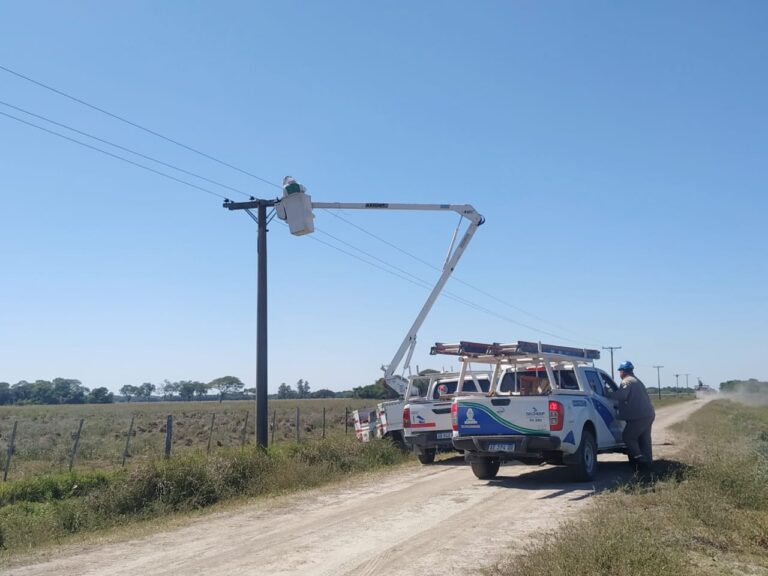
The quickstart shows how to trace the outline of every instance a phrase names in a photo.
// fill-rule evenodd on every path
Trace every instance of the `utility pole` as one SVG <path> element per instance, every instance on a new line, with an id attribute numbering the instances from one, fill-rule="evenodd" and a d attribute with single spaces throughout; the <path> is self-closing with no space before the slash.
<path id="1" fill-rule="evenodd" d="M 687 374 L 684 374 L 686 378 L 686 390 L 688 393 L 689 387 L 689 383 L 688 378 L 690 374 L 689 373 L 685 373 Z"/>
<path id="2" fill-rule="evenodd" d="M 660 374 L 660 369 L 664 367 L 665 366 L 657 365 L 652 367 L 657 370 L 657 376 L 658 396 L 659 400 L 661 400 L 661 395 Z"/>
<path id="3" fill-rule="evenodd" d="M 226 199 L 223 206 L 230 210 L 245 210 L 248 215 L 258 223 L 257 297 L 257 349 L 256 382 L 255 415 L 256 443 L 258 447 L 266 448 L 268 441 L 268 412 L 267 401 L 268 379 L 267 336 L 267 234 L 267 208 L 275 205 L 278 201 L 251 198 L 249 202 L 232 202 Z M 254 216 L 250 209 L 258 209 L 258 216 Z"/>
<path id="4" fill-rule="evenodd" d="M 680 374 L 675 373 L 676 382 L 675 391 L 677 395 L 679 392 L 679 378 Z"/>
<path id="5" fill-rule="evenodd" d="M 611 378 L 615 380 L 614 365 L 614 350 L 618 350 L 622 348 L 621 346 L 610 346 L 606 347 L 602 347 L 603 350 L 610 350 L 611 362 Z"/>

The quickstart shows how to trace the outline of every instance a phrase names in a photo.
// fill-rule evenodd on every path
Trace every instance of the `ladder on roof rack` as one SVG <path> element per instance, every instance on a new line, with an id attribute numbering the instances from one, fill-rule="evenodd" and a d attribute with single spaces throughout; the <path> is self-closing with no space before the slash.
<path id="1" fill-rule="evenodd" d="M 511 359 L 518 358 L 545 355 L 556 356 L 565 359 L 581 360 L 588 361 L 600 359 L 600 351 L 592 349 L 570 347 L 523 341 L 508 344 L 492 343 L 488 344 L 474 342 L 462 341 L 457 344 L 436 343 L 430 350 L 431 355 L 439 354 L 461 356 L 476 359 L 484 359 L 491 362 L 507 358 Z"/>

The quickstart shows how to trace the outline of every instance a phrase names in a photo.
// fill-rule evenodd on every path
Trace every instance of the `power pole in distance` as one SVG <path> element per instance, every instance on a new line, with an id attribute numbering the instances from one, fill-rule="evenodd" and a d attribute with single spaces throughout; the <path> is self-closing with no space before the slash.
<path id="1" fill-rule="evenodd" d="M 684 374 L 686 378 L 686 390 L 688 393 L 689 387 L 689 383 L 688 378 L 690 374 L 689 373 L 685 373 L 687 374 Z"/>
<path id="2" fill-rule="evenodd" d="M 657 365 L 652 367 L 657 370 L 657 378 L 658 392 L 658 396 L 659 400 L 661 400 L 661 396 L 660 375 L 660 369 L 664 367 L 665 366 Z"/>
<path id="3" fill-rule="evenodd" d="M 680 374 L 676 373 L 675 375 L 676 381 L 675 391 L 677 395 L 679 392 L 679 378 Z"/>
<path id="4" fill-rule="evenodd" d="M 268 386 L 267 331 L 267 229 L 268 220 L 267 208 L 275 205 L 279 200 L 252 199 L 247 202 L 232 202 L 226 199 L 223 206 L 230 210 L 245 210 L 248 215 L 258 223 L 257 303 L 257 351 L 255 411 L 256 445 L 262 448 L 266 448 L 268 443 L 268 418 L 267 395 Z M 258 209 L 258 216 L 254 216 L 250 209 Z"/>
<path id="5" fill-rule="evenodd" d="M 610 346 L 606 347 L 602 347 L 603 350 L 610 350 L 611 362 L 611 378 L 615 380 L 614 365 L 614 350 L 618 350 L 622 348 L 621 346 Z"/>

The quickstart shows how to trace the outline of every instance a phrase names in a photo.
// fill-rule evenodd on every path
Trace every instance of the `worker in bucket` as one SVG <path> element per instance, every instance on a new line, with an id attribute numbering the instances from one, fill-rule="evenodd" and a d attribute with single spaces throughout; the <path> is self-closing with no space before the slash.
<path id="1" fill-rule="evenodd" d="M 652 462 L 652 446 L 651 431 L 655 416 L 655 411 L 644 384 L 634 374 L 634 367 L 631 361 L 623 361 L 618 368 L 621 379 L 620 387 L 614 391 L 607 390 L 609 397 L 617 401 L 619 418 L 627 422 L 623 432 L 623 440 L 627 448 L 630 461 L 638 467 L 649 467 Z"/>

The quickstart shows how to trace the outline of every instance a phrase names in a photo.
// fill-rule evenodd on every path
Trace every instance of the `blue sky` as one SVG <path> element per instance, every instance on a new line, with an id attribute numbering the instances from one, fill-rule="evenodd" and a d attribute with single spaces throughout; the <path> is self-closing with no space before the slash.
<path id="1" fill-rule="evenodd" d="M 629 357 L 647 383 L 655 383 L 654 364 L 662 364 L 663 384 L 673 384 L 673 373 L 689 373 L 711 384 L 737 377 L 768 379 L 764 358 L 768 309 L 765 230 L 768 138 L 767 9 L 764 3 L 644 2 L 376 2 L 131 2 L 25 2 L 0 6 L 0 63 L 276 183 L 289 173 L 306 185 L 315 201 L 469 203 L 487 218 L 457 268 L 456 275 L 517 308 L 506 306 L 454 281 L 447 290 L 497 313 L 491 316 L 441 297 L 421 330 L 413 367 L 451 366 L 427 354 L 434 341 L 531 339 L 583 346 L 622 345 L 617 361 Z M 255 378 L 255 224 L 244 214 L 224 211 L 219 198 L 147 172 L 0 116 L 0 382 L 72 376 L 90 387 L 238 375 L 251 387 Z M 315 388 L 345 389 L 374 381 L 395 352 L 428 292 L 274 223 L 269 234 L 270 391 L 304 377 Z M 280 191 L 0 71 L 0 99 L 259 197 L 274 197 Z M 439 267 L 457 220 L 444 214 L 349 213 L 343 217 Z M 316 227 L 419 277 L 434 283 L 438 273 L 325 212 L 316 213 Z M 198 184 L 239 201 L 239 194 L 196 180 Z M 33 120 L 0 104 L 0 111 Z"/>

